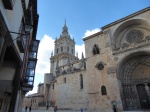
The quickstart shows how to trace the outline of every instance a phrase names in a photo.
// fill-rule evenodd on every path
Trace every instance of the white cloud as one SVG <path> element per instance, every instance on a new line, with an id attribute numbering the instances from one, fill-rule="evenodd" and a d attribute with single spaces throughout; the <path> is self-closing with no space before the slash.
<path id="1" fill-rule="evenodd" d="M 26 95 L 26 96 L 34 93 L 37 93 L 38 85 L 39 83 L 43 83 L 44 81 L 44 75 L 42 74 L 35 74 L 34 87 L 32 91 L 29 91 Z"/>
<path id="2" fill-rule="evenodd" d="M 82 51 L 84 55 L 85 58 L 85 45 L 83 44 L 81 45 L 75 45 L 76 54 L 77 52 L 78 54 L 78 58 L 81 59 L 82 57 Z"/>
<path id="3" fill-rule="evenodd" d="M 34 87 L 33 90 L 28 92 L 25 96 L 31 95 L 32 94 L 37 93 L 37 87 Z"/>
<path id="4" fill-rule="evenodd" d="M 84 38 L 91 35 L 100 31 L 100 29 L 98 28 L 91 30 L 86 30 L 86 31 L 83 38 Z"/>
<path id="5" fill-rule="evenodd" d="M 47 35 L 44 35 L 44 36 L 40 42 L 38 52 L 38 59 L 36 67 L 36 73 L 40 74 L 49 73 L 50 71 L 50 61 L 51 53 L 54 49 L 54 40 L 52 39 L 53 38 Z"/>

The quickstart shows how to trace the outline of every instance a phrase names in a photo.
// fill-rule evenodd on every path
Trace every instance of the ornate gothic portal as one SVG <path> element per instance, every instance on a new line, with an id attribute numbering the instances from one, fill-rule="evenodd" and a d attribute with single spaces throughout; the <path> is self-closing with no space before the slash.
<path id="1" fill-rule="evenodd" d="M 120 66 L 119 75 L 118 75 L 121 82 L 121 96 L 124 110 L 145 110 L 150 109 L 150 55 L 142 55 L 144 54 L 132 57 L 131 57 L 123 62 Z"/>

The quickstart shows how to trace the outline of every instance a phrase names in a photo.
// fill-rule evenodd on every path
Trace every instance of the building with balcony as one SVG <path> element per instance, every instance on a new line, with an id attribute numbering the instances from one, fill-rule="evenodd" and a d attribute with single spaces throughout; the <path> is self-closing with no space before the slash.
<path id="1" fill-rule="evenodd" d="M 37 56 L 38 50 L 39 40 L 36 39 L 36 36 L 38 24 L 38 20 L 39 16 L 37 13 L 37 0 L 0 0 L 0 112 L 21 112 L 22 104 L 25 93 L 33 89 L 34 78 L 35 74 L 35 69 L 37 61 Z"/>

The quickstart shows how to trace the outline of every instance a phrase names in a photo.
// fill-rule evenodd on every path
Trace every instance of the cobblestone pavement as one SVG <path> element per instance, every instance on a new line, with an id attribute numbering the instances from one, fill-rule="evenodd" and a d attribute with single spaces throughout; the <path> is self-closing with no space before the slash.
<path id="1" fill-rule="evenodd" d="M 52 110 L 31 110 L 31 112 L 55 112 Z M 70 111 L 66 110 L 62 111 L 63 110 L 59 110 L 56 112 L 81 112 L 79 111 Z M 25 112 L 24 108 L 23 110 L 22 108 L 22 112 Z M 28 110 L 27 112 L 29 112 Z"/>

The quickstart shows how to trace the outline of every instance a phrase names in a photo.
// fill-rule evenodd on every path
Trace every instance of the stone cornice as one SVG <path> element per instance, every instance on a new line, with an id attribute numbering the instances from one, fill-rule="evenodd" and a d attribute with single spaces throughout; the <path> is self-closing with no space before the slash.
<path id="1" fill-rule="evenodd" d="M 63 38 L 60 38 L 54 41 L 54 43 L 59 42 L 65 39 L 66 40 L 68 40 L 74 44 L 76 43 L 71 39 L 66 37 L 61 37 Z"/>
<path id="2" fill-rule="evenodd" d="M 63 56 L 68 56 L 66 57 L 70 56 L 68 57 L 73 57 L 78 59 L 79 58 L 67 52 L 63 52 L 61 53 L 60 53 L 51 57 L 50 60 L 56 59 Z"/>
<path id="3" fill-rule="evenodd" d="M 98 32 L 94 34 L 89 36 L 82 39 L 84 41 L 96 36 L 101 35 L 99 34 L 103 34 L 103 32 L 101 31 L 99 32 Z"/>

